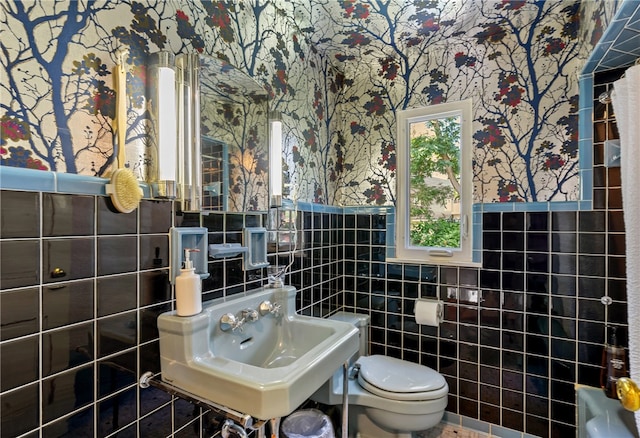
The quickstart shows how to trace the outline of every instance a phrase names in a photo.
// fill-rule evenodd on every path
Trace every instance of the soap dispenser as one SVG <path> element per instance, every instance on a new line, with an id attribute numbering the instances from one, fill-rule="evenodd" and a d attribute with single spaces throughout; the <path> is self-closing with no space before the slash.
<path id="1" fill-rule="evenodd" d="M 202 311 L 202 301 L 201 292 L 202 288 L 200 275 L 196 274 L 190 257 L 190 253 L 200 251 L 196 249 L 185 248 L 185 257 L 184 268 L 181 269 L 181 273 L 176 278 L 175 284 L 176 304 L 176 311 L 178 316 L 190 316 L 198 314 Z"/>
<path id="2" fill-rule="evenodd" d="M 628 376 L 627 369 L 627 365 L 626 352 L 624 347 L 618 345 L 617 334 L 617 327 L 611 327 L 611 334 L 609 342 L 605 346 L 603 351 L 602 364 L 600 383 L 607 397 L 614 399 L 618 399 L 617 392 L 617 383 L 618 379 Z"/>

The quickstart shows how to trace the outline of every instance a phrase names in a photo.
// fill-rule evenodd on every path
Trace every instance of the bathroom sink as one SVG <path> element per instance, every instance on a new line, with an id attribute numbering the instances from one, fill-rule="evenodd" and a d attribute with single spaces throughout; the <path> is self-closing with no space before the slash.
<path id="1" fill-rule="evenodd" d="M 628 411 L 623 408 L 619 400 L 610 399 L 606 397 L 602 389 L 585 386 L 580 386 L 577 390 L 578 412 L 578 436 L 586 438 L 607 438 L 611 437 L 622 438 L 638 438 L 640 435 L 638 433 L 633 412 Z"/>
<path id="2" fill-rule="evenodd" d="M 290 286 L 279 288 L 263 288 L 227 298 L 222 298 L 205 303 L 201 314 L 183 318 L 170 311 L 159 316 L 160 345 L 162 380 L 188 393 L 263 420 L 285 416 L 291 413 L 333 375 L 359 348 L 358 329 L 349 323 L 295 314 L 296 288 Z M 234 329 L 223 331 L 220 321 L 226 313 L 240 318 L 244 309 L 258 310 L 265 301 L 281 305 L 278 310 L 261 316 Z"/>

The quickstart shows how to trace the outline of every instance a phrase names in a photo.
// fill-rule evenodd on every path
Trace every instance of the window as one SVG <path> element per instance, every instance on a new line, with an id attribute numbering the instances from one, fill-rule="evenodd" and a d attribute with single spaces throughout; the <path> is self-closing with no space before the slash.
<path id="1" fill-rule="evenodd" d="M 472 236 L 471 211 L 472 189 L 471 136 L 472 125 L 470 100 L 466 100 L 398 112 L 398 174 L 396 255 L 398 259 L 422 262 L 441 263 L 472 263 Z"/>

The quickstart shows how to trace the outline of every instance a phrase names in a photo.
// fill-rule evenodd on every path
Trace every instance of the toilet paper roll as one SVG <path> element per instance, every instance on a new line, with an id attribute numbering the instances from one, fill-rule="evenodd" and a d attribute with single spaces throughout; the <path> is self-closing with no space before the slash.
<path id="1" fill-rule="evenodd" d="M 415 303 L 415 317 L 417 324 L 433 326 L 437 326 L 443 321 L 444 304 L 442 301 L 431 299 L 417 299 Z"/>

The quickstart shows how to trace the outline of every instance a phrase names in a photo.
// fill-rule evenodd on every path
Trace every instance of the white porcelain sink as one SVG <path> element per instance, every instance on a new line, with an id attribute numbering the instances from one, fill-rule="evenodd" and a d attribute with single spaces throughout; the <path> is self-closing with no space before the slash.
<path id="1" fill-rule="evenodd" d="M 162 380 L 202 398 L 263 420 L 285 416 L 293 411 L 330 378 L 333 373 L 359 349 L 358 330 L 352 325 L 344 322 L 304 316 L 295 313 L 296 288 L 290 286 L 276 289 L 263 288 L 248 292 L 244 295 L 218 299 L 205 304 L 203 313 L 190 317 L 179 317 L 173 312 L 163 313 L 158 319 L 160 342 Z M 219 320 L 227 312 L 238 316 L 243 309 L 257 309 L 264 300 L 282 305 L 278 314 L 265 314 L 256 321 L 245 323 L 241 329 L 222 331 Z"/>

